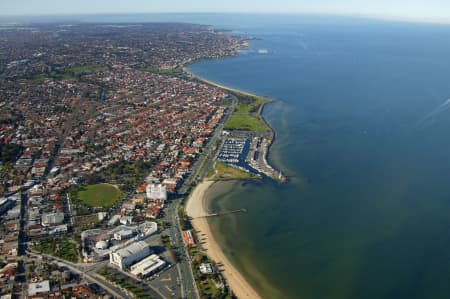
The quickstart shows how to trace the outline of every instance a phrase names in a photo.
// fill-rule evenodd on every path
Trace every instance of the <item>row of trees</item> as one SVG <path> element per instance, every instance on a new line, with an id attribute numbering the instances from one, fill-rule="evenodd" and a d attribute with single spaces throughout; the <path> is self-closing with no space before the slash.
<path id="1" fill-rule="evenodd" d="M 17 159 L 20 154 L 24 149 L 23 147 L 17 144 L 9 143 L 11 144 L 1 144 L 0 142 L 0 161 L 5 164 L 8 163 L 14 163 Z"/>

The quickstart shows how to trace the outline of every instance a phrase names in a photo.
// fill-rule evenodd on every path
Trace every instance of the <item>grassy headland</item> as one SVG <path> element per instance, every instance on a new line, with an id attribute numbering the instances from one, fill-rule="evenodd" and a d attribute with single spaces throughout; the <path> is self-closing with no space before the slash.
<path id="1" fill-rule="evenodd" d="M 240 93 L 232 92 L 233 95 L 237 97 L 238 103 L 235 110 L 228 120 L 225 124 L 224 129 L 229 130 L 241 130 L 245 131 L 266 132 L 270 132 L 270 129 L 266 123 L 261 116 L 261 112 L 264 105 L 270 101 L 264 98 Z"/>
<path id="2" fill-rule="evenodd" d="M 236 167 L 231 166 L 221 162 L 215 162 L 212 168 L 209 169 L 207 175 L 208 179 L 213 180 L 237 180 L 256 179 L 259 177 L 251 173 L 245 171 Z"/>

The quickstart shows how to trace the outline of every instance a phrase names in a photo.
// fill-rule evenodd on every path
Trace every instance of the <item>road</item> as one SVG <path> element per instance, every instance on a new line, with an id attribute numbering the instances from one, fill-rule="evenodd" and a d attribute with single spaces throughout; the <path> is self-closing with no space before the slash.
<path id="1" fill-rule="evenodd" d="M 56 257 L 44 254 L 36 254 L 32 252 L 27 253 L 35 258 L 45 257 L 47 259 L 53 261 L 62 267 L 66 267 L 72 271 L 80 275 L 80 277 L 91 283 L 95 283 L 99 285 L 112 295 L 117 298 L 125 298 L 123 299 L 129 298 L 129 295 L 111 283 L 105 280 L 101 280 L 97 277 L 92 276 L 91 274 L 87 272 L 88 268 L 87 266 L 74 264 Z"/>
<path id="2" fill-rule="evenodd" d="M 180 189 L 179 194 L 185 194 L 196 178 L 200 181 L 205 178 L 209 168 L 211 167 L 217 155 L 220 150 L 220 145 L 218 151 L 216 148 L 214 153 L 212 153 L 215 144 L 217 140 L 220 140 L 223 130 L 224 125 L 235 110 L 238 102 L 237 96 L 231 95 L 232 103 L 218 126 L 215 130 L 213 136 L 209 139 L 204 151 L 202 155 L 198 159 L 192 169 L 190 175 L 183 184 Z M 210 154 L 214 154 L 213 158 Z"/>
<path id="3" fill-rule="evenodd" d="M 177 199 L 175 204 L 171 204 L 168 209 L 169 220 L 171 224 L 170 229 L 170 236 L 172 241 L 172 245 L 178 250 L 178 256 L 179 260 L 176 265 L 181 281 L 181 294 L 182 298 L 200 298 L 192 270 L 192 267 L 187 248 L 184 243 L 182 236 L 182 231 L 180 222 L 178 216 L 178 210 L 182 201 Z M 215 146 L 217 140 L 220 140 L 223 130 L 223 125 L 236 108 L 238 100 L 234 95 L 231 95 L 232 103 L 230 108 L 228 109 L 219 125 L 216 129 L 213 135 L 209 140 L 204 152 L 195 163 L 188 178 L 180 189 L 179 194 L 185 194 L 196 178 L 203 180 L 212 164 L 218 152 Z"/>
<path id="4" fill-rule="evenodd" d="M 178 198 L 176 201 L 168 206 L 168 210 L 167 214 L 169 218 L 169 222 L 171 223 L 169 231 L 170 231 L 170 236 L 173 248 L 176 248 L 178 255 L 178 260 L 176 265 L 179 275 L 181 282 L 181 298 L 191 298 L 198 299 L 200 298 L 195 282 L 194 276 L 192 270 L 191 264 L 188 253 L 183 241 L 182 236 L 182 232 L 179 221 L 177 212 L 181 202 Z"/>

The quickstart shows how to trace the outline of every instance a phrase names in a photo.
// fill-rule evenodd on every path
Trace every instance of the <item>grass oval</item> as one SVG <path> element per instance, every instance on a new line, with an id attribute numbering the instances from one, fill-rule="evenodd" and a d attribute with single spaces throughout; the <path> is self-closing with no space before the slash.
<path id="1" fill-rule="evenodd" d="M 84 188 L 78 192 L 78 197 L 82 203 L 88 206 L 93 207 L 101 207 L 108 208 L 114 205 L 122 196 L 122 192 L 116 187 L 110 184 L 106 184 L 102 183 L 104 184 L 89 185 Z"/>

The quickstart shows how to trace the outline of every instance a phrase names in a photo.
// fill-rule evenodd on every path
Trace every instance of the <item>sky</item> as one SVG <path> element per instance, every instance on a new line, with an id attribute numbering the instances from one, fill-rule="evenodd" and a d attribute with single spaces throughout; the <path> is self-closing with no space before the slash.
<path id="1" fill-rule="evenodd" d="M 203 12 L 231 12 L 254 13 L 318 13 L 362 16 L 406 20 L 428 21 L 450 23 L 450 0 L 229 0 L 223 1 L 215 0 L 83 0 L 0 0 L 0 15 L 6 16 L 23 15 L 48 15 L 71 14 L 91 14 L 134 13 Z"/>

